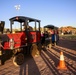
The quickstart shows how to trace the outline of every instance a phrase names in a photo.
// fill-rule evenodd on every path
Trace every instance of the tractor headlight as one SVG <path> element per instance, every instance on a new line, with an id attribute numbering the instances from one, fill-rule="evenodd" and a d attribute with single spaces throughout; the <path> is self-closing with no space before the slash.
<path id="1" fill-rule="evenodd" d="M 12 39 L 9 40 L 9 45 L 10 49 L 14 49 L 14 40 Z"/>

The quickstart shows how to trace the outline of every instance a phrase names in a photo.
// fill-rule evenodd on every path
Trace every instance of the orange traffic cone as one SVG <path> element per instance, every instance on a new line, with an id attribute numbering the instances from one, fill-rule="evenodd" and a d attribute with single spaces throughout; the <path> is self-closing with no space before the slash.
<path id="1" fill-rule="evenodd" d="M 67 68 L 65 64 L 63 53 L 64 52 L 60 52 L 60 61 L 58 66 L 57 69 L 67 70 Z"/>

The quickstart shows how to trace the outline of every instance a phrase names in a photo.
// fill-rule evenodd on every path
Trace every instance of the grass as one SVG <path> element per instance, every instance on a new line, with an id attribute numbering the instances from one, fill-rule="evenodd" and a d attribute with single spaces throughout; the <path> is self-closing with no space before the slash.
<path id="1" fill-rule="evenodd" d="M 76 33 L 75 35 L 67 34 L 65 35 L 60 35 L 59 34 L 60 38 L 71 40 L 76 40 Z"/>

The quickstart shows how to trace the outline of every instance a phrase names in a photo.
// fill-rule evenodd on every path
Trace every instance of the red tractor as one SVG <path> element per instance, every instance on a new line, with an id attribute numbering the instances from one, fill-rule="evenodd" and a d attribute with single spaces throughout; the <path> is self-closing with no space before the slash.
<path id="1" fill-rule="evenodd" d="M 21 65 L 24 61 L 24 56 L 28 54 L 33 54 L 31 55 L 38 54 L 40 53 L 40 49 L 38 47 L 41 41 L 41 37 L 40 26 L 40 20 L 35 19 L 27 17 L 21 16 L 16 16 L 14 17 L 13 17 L 9 19 L 10 21 L 10 29 L 9 30 L 11 31 L 7 31 L 9 32 L 5 34 L 0 34 L 0 54 L 1 64 L 4 64 L 5 58 L 8 57 L 13 56 L 13 60 L 14 64 L 19 65 Z M 19 31 L 15 30 L 17 31 L 13 31 L 13 26 L 14 22 L 18 22 L 20 25 L 20 30 Z M 32 26 L 29 25 L 29 23 L 31 23 L 32 21 L 34 25 L 33 29 Z M 3 30 L 1 30 L 2 32 L 3 33 Z"/>

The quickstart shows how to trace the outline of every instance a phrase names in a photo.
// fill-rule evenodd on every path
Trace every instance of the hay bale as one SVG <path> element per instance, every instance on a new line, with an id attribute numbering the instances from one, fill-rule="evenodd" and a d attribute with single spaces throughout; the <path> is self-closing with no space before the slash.
<path id="1" fill-rule="evenodd" d="M 48 48 L 51 48 L 53 46 L 50 44 L 48 44 Z"/>
<path id="2" fill-rule="evenodd" d="M 33 44 L 31 48 L 31 55 L 34 56 L 39 56 L 40 54 L 40 52 L 37 45 L 35 44 Z"/>

